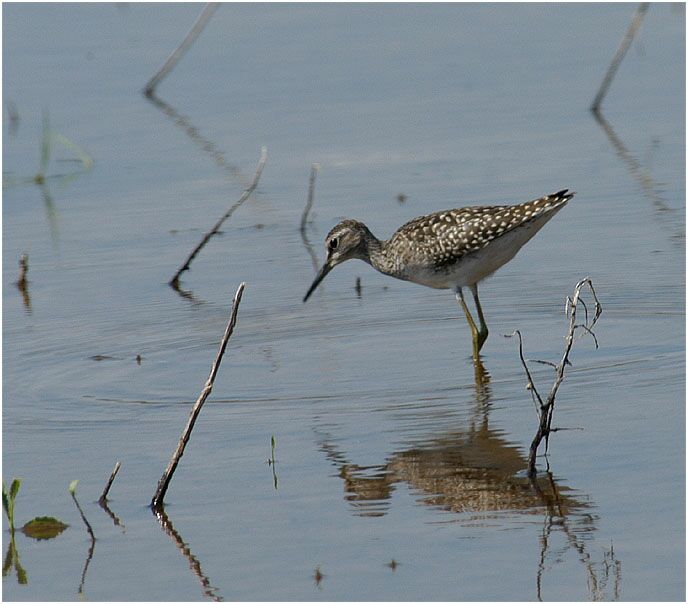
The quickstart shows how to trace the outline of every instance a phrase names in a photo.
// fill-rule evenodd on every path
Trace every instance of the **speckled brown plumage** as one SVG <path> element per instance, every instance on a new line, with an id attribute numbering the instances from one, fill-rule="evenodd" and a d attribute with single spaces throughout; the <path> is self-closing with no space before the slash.
<path id="1" fill-rule="evenodd" d="M 433 287 L 446 288 L 472 284 L 471 276 L 477 273 L 482 279 L 481 271 L 469 270 L 466 278 L 462 278 L 460 267 L 462 260 L 473 257 L 474 262 L 466 262 L 468 269 L 478 259 L 488 255 L 490 248 L 508 247 L 499 254 L 495 254 L 497 261 L 503 256 L 509 256 L 491 272 L 512 258 L 522 245 L 574 196 L 565 189 L 556 193 L 517 205 L 476 206 L 447 210 L 415 218 L 402 226 L 386 241 L 378 240 L 363 223 L 353 220 L 342 220 L 326 236 L 328 254 L 333 266 L 351 258 L 363 259 L 383 274 Z M 525 228 L 522 237 L 509 237 L 509 233 Z M 495 262 L 482 263 L 490 270 Z"/>
<path id="2" fill-rule="evenodd" d="M 385 247 L 409 259 L 413 255 L 423 255 L 439 266 L 457 261 L 466 254 L 477 251 L 507 232 L 540 215 L 555 207 L 561 207 L 572 195 L 561 192 L 518 205 L 508 206 L 481 206 L 447 210 L 416 218 L 408 222 L 396 231 Z"/>

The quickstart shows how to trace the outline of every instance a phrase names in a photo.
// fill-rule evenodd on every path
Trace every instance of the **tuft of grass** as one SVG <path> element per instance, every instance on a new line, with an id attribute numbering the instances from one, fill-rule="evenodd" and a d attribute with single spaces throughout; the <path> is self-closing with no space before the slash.
<path id="1" fill-rule="evenodd" d="M 60 133 L 55 132 L 51 134 L 51 139 L 61 144 L 65 147 L 72 151 L 81 163 L 84 169 L 87 170 L 91 168 L 94 162 L 91 156 L 81 147 L 76 143 Z"/>
<path id="2" fill-rule="evenodd" d="M 47 110 L 44 110 L 42 117 L 42 130 L 41 149 L 39 169 L 33 180 L 39 185 L 44 183 L 50 159 L 50 135 L 49 114 Z"/>
<path id="3" fill-rule="evenodd" d="M 21 479 L 14 478 L 8 490 L 3 480 L 2 494 L 3 508 L 7 517 L 11 533 L 14 533 L 14 509 L 15 501 L 21 485 Z"/>
<path id="4" fill-rule="evenodd" d="M 45 183 L 50 162 L 52 146 L 56 142 L 70 150 L 76 157 L 81 164 L 84 170 L 88 170 L 92 167 L 94 162 L 91 156 L 80 146 L 76 143 L 60 133 L 54 131 L 50 128 L 49 113 L 44 109 L 42 119 L 42 133 L 41 144 L 40 163 L 38 171 L 33 178 L 34 183 L 40 185 Z"/>

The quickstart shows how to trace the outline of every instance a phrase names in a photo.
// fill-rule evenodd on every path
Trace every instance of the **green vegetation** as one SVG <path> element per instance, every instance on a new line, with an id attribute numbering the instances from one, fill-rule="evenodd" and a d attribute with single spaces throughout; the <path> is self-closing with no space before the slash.
<path id="1" fill-rule="evenodd" d="M 7 517 L 11 533 L 14 533 L 14 508 L 16 497 L 19 491 L 21 483 L 21 479 L 14 478 L 9 489 L 8 490 L 3 480 L 2 494 L 3 508 Z"/>
<path id="2" fill-rule="evenodd" d="M 14 515 L 15 502 L 21 485 L 21 480 L 14 477 L 8 489 L 3 480 L 2 492 L 3 508 L 8 520 L 10 531 L 10 540 L 3 564 L 2 573 L 3 577 L 9 575 L 13 568 L 16 570 L 18 584 L 24 585 L 28 583 L 28 576 L 20 561 L 16 545 Z M 26 523 L 20 530 L 26 536 L 39 540 L 52 539 L 64 531 L 69 526 L 54 517 L 42 516 L 33 519 Z"/>
<path id="3" fill-rule="evenodd" d="M 44 109 L 42 117 L 42 134 L 40 148 L 40 160 L 38 170 L 34 176 L 16 179 L 12 178 L 6 179 L 3 174 L 3 187 L 26 184 L 34 184 L 43 187 L 49 179 L 58 179 L 63 183 L 72 180 L 80 174 L 91 169 L 94 163 L 93 158 L 79 145 L 62 134 L 51 129 L 48 111 Z M 49 175 L 48 170 L 53 150 L 56 143 L 68 149 L 75 156 L 68 161 L 80 163 L 81 169 L 64 174 Z"/>
<path id="4" fill-rule="evenodd" d="M 37 517 L 26 523 L 20 530 L 27 536 L 39 540 L 45 540 L 54 538 L 70 526 L 53 517 L 45 516 L 41 517 Z"/>

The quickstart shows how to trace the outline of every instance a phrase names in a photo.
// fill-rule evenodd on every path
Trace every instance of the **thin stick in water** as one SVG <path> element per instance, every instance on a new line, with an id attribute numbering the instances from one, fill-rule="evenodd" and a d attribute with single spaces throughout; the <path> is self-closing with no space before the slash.
<path id="1" fill-rule="evenodd" d="M 216 2 L 208 2 L 194 24 L 180 44 L 172 53 L 156 74 L 149 80 L 144 89 L 145 96 L 152 96 L 158 84 L 175 66 L 204 28 L 207 22 L 218 7 L 220 3 Z"/>
<path id="2" fill-rule="evenodd" d="M 197 418 L 205 401 L 210 394 L 223 356 L 229 339 L 231 336 L 235 326 L 238 309 L 245 285 L 243 281 L 239 286 L 234 297 L 230 318 L 215 359 L 211 367 L 209 376 L 199 396 L 192 409 L 188 420 L 176 449 L 171 458 L 169 463 L 160 480 L 150 505 L 154 510 L 162 508 L 164 497 L 175 470 L 183 454 Z"/>
<path id="3" fill-rule="evenodd" d="M 78 590 L 78 594 L 83 594 L 86 575 L 90 563 L 93 557 L 96 539 L 93 530 L 84 513 L 76 497 L 76 487 L 79 480 L 73 480 L 69 486 L 69 491 L 80 515 L 85 525 L 90 538 L 90 545 L 82 572 L 80 584 Z"/>
<path id="4" fill-rule="evenodd" d="M 638 30 L 649 7 L 649 3 L 643 1 L 638 7 L 626 33 L 609 66 L 605 76 L 590 108 L 594 113 L 598 113 L 602 102 L 621 62 Z"/>
<path id="5" fill-rule="evenodd" d="M 267 149 L 264 145 L 261 150 L 261 154 L 258 166 L 253 181 L 245 190 L 241 196 L 220 218 L 208 232 L 204 236 L 200 242 L 194 249 L 177 271 L 168 284 L 175 289 L 179 289 L 179 279 L 182 273 L 190 268 L 190 264 L 198 253 L 202 249 L 212 236 L 218 233 L 220 228 L 224 221 L 230 217 L 233 213 L 253 192 L 256 188 L 267 160 Z"/>
<path id="6" fill-rule="evenodd" d="M 321 166 L 317 163 L 313 163 L 311 167 L 311 172 L 309 182 L 309 187 L 306 207 L 305 208 L 302 214 L 300 228 L 302 234 L 305 232 L 308 216 L 313 204 L 316 175 Z"/>
<path id="7" fill-rule="evenodd" d="M 117 461 L 112 472 L 108 481 L 99 499 L 100 504 L 107 502 L 107 496 L 115 478 L 121 466 L 121 462 Z"/>
<path id="8" fill-rule="evenodd" d="M 19 278 L 16 283 L 17 287 L 21 289 L 25 289 L 28 282 L 27 278 L 28 268 L 28 254 L 22 253 L 19 260 L 20 273 Z"/>
<path id="9" fill-rule="evenodd" d="M 308 238 L 306 231 L 308 216 L 314 202 L 315 180 L 320 167 L 319 163 L 312 163 L 309 181 L 309 186 L 306 206 L 305 207 L 301 218 L 300 231 L 301 237 L 311 259 L 314 271 L 317 273 L 319 269 L 318 260 L 315 252 Z"/>

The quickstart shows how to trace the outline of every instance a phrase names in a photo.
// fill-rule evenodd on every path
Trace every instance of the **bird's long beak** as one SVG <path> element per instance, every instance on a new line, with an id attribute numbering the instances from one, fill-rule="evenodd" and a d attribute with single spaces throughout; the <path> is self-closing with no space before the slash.
<path id="1" fill-rule="evenodd" d="M 325 277 L 332 269 L 334 265 L 333 265 L 328 262 L 326 262 L 322 267 L 318 273 L 306 294 L 303 299 L 304 304 L 310 296 L 320 283 Z"/>

